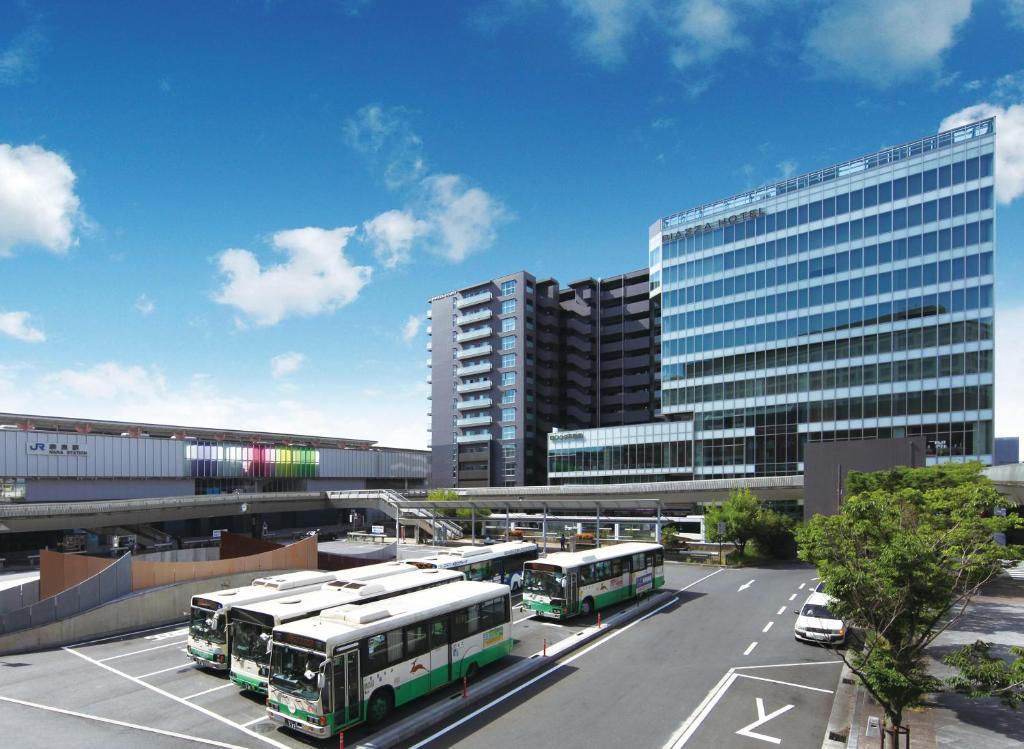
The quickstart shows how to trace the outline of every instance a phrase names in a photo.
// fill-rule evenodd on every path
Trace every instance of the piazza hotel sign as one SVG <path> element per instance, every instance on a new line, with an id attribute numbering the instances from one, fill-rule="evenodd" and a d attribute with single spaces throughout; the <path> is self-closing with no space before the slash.
<path id="1" fill-rule="evenodd" d="M 662 235 L 662 241 L 666 242 L 689 237 L 743 222 L 747 220 L 765 215 L 764 209 L 757 208 L 718 219 L 712 222 L 694 225 L 682 230 Z"/>
<path id="2" fill-rule="evenodd" d="M 549 435 L 549 441 L 554 442 L 583 439 L 584 434 L 580 432 L 572 432 L 568 433 L 553 433 Z"/>

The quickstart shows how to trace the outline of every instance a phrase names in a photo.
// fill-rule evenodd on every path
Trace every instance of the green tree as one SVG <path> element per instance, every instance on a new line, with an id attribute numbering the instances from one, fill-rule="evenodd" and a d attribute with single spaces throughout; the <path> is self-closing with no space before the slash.
<path id="1" fill-rule="evenodd" d="M 673 548 L 679 545 L 679 540 L 676 536 L 676 528 L 672 525 L 664 525 L 661 530 L 661 544 L 667 548 Z"/>
<path id="2" fill-rule="evenodd" d="M 728 500 L 719 505 L 709 507 L 705 513 L 705 525 L 707 538 L 712 542 L 725 541 L 732 542 L 741 556 L 747 542 L 756 536 L 758 519 L 761 504 L 755 495 L 744 487 L 732 491 Z M 720 534 L 718 530 L 719 523 L 724 523 L 724 533 Z"/>
<path id="3" fill-rule="evenodd" d="M 778 559 L 793 559 L 796 554 L 794 534 L 796 524 L 792 517 L 784 514 L 762 505 L 758 513 L 754 539 L 758 549 L 762 554 Z"/>
<path id="4" fill-rule="evenodd" d="M 428 490 L 427 497 L 428 500 L 438 502 L 453 501 L 463 499 L 454 489 L 439 489 Z M 468 526 L 471 521 L 474 514 L 472 509 L 468 508 L 455 508 L 454 512 L 442 513 L 447 516 L 455 516 L 468 530 Z M 485 508 L 478 508 L 475 513 L 478 519 L 490 515 L 490 511 Z"/>
<path id="5" fill-rule="evenodd" d="M 935 638 L 960 616 L 980 587 L 1000 571 L 999 559 L 1007 552 L 993 540 L 993 533 L 1004 531 L 1013 524 L 1008 518 L 990 515 L 995 508 L 1007 506 L 990 481 L 981 474 L 981 463 L 943 465 L 917 469 L 902 468 L 869 474 L 851 473 L 846 481 L 850 495 L 835 516 L 816 516 L 797 530 L 800 558 L 815 565 L 828 593 L 837 599 L 832 607 L 837 616 L 864 629 L 863 647 L 838 652 L 885 711 L 890 735 L 897 747 L 905 709 L 919 703 L 924 695 L 940 689 L 942 683 L 928 673 L 924 653 Z"/>
<path id="6" fill-rule="evenodd" d="M 959 674 L 948 680 L 949 685 L 961 692 L 973 697 L 983 697 L 996 696 L 1011 708 L 1015 708 L 1024 701 L 1024 647 L 1011 647 L 1008 652 L 1017 658 L 1011 662 L 990 654 L 991 644 L 979 640 L 972 644 L 961 648 L 946 656 L 944 662 L 958 670 Z"/>

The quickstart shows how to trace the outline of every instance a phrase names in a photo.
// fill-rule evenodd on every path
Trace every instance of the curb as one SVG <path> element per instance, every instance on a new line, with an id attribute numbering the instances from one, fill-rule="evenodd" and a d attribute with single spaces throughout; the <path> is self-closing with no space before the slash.
<path id="1" fill-rule="evenodd" d="M 552 665 L 560 657 L 579 648 L 604 633 L 655 609 L 673 599 L 676 594 L 665 592 L 648 598 L 635 607 L 631 607 L 608 618 L 600 629 L 595 626 L 590 627 L 549 647 L 547 656 L 536 653 L 475 684 L 465 699 L 448 699 L 414 714 L 356 744 L 354 749 L 388 749 L 401 745 L 413 737 L 503 690 L 507 686 L 548 665 Z"/>
<path id="2" fill-rule="evenodd" d="M 853 725 L 857 690 L 857 683 L 856 678 L 848 666 L 844 662 L 834 695 L 834 699 L 821 749 L 846 749 L 850 738 L 854 731 Z"/>

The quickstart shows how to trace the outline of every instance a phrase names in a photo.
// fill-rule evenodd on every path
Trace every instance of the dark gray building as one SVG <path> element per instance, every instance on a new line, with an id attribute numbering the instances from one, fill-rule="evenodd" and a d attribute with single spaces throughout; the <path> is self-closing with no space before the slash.
<path id="1" fill-rule="evenodd" d="M 993 465 L 1015 464 L 1020 462 L 1019 455 L 1019 437 L 1004 437 L 1002 438 L 996 438 L 994 444 L 994 450 Z"/>
<path id="2" fill-rule="evenodd" d="M 554 428 L 570 429 L 649 422 L 657 416 L 659 388 L 657 378 L 658 305 L 650 299 L 647 269 L 604 279 L 586 278 L 563 287 L 554 279 L 538 280 L 530 273 L 518 271 L 430 299 L 430 328 L 432 485 L 439 487 L 545 485 L 547 436 Z"/>

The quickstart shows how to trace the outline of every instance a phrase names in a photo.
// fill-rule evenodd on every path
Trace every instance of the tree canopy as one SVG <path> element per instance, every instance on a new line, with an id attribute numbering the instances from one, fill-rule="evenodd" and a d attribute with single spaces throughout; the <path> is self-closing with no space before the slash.
<path id="1" fill-rule="evenodd" d="M 755 540 L 761 550 L 775 556 L 784 556 L 786 547 L 791 545 L 793 522 L 790 518 L 766 506 L 748 489 L 744 487 L 732 491 L 728 500 L 720 505 L 708 507 L 705 514 L 706 535 L 711 542 L 728 541 L 733 543 L 741 555 L 749 540 Z M 720 522 L 725 524 L 725 532 L 719 536 L 718 527 Z"/>
<path id="2" fill-rule="evenodd" d="M 938 690 L 942 684 L 927 672 L 924 649 L 962 613 L 981 585 L 998 573 L 1007 550 L 995 542 L 992 534 L 1005 531 L 1014 521 L 993 514 L 994 509 L 1007 506 L 990 481 L 981 472 L 981 463 L 941 465 L 916 469 L 899 468 L 875 473 L 850 473 L 846 482 L 850 494 L 835 516 L 816 516 L 797 531 L 800 558 L 814 564 L 828 594 L 836 598 L 832 608 L 837 616 L 864 629 L 863 647 L 838 652 L 884 709 L 892 726 L 902 726 L 903 710 L 918 703 L 925 694 Z"/>

